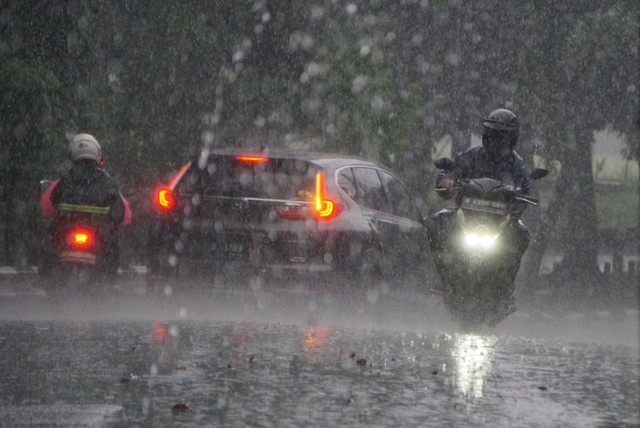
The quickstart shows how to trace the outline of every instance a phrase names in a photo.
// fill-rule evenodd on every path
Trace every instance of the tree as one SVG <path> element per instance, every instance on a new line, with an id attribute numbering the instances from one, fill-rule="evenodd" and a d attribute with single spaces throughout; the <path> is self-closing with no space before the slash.
<path id="1" fill-rule="evenodd" d="M 537 233 L 525 271 L 533 275 L 539 268 L 547 239 L 562 211 L 569 210 L 568 232 L 565 238 L 573 251 L 568 252 L 562 267 L 567 276 L 575 278 L 597 273 L 598 227 L 595 209 L 595 195 L 592 171 L 592 145 L 594 132 L 605 128 L 621 118 L 629 117 L 629 106 L 636 102 L 626 102 L 629 98 L 625 91 L 633 85 L 637 55 L 632 52 L 637 43 L 629 43 L 631 29 L 636 28 L 629 19 L 631 15 L 619 6 L 622 2 L 559 4 L 552 2 L 529 14 L 527 31 L 537 37 L 529 37 L 530 44 L 525 51 L 532 55 L 526 63 L 531 69 L 523 75 L 531 81 L 529 92 L 537 107 L 533 112 L 537 134 L 544 143 L 544 153 L 547 158 L 559 160 L 562 166 L 552 199 Z"/>
<path id="2" fill-rule="evenodd" d="M 36 207 L 39 193 L 38 181 L 47 175 L 58 156 L 50 156 L 49 148 L 58 145 L 57 123 L 62 120 L 57 114 L 57 109 L 62 100 L 60 94 L 62 83 L 56 73 L 55 62 L 51 60 L 58 48 L 60 39 L 56 29 L 62 25 L 61 20 L 51 16 L 47 7 L 33 8 L 28 4 L 15 2 L 3 4 L 0 13 L 4 16 L 0 34 L 0 96 L 2 100 L 0 107 L 0 160 L 3 245 L 3 263 L 22 267 L 37 260 L 37 235 L 39 214 Z M 38 37 L 25 37 L 28 28 L 38 28 Z"/>

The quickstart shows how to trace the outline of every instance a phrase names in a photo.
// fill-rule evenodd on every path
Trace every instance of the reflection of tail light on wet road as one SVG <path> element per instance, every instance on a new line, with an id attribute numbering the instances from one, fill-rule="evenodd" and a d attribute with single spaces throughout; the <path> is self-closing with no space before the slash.
<path id="1" fill-rule="evenodd" d="M 163 322 L 159 321 L 155 321 L 151 330 L 150 333 L 152 343 L 159 343 L 164 342 L 167 336 L 167 328 Z"/>
<path id="2" fill-rule="evenodd" d="M 305 330 L 305 337 L 304 339 L 306 363 L 315 363 L 316 356 L 318 347 L 322 348 L 328 345 L 329 341 L 329 337 L 331 332 L 329 326 L 309 325 Z"/>

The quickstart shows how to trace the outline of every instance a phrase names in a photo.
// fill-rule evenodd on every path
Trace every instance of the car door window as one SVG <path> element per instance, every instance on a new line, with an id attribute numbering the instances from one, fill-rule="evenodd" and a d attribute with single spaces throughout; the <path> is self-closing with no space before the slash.
<path id="1" fill-rule="evenodd" d="M 370 168 L 359 167 L 357 168 L 353 168 L 353 173 L 356 181 L 357 191 L 355 201 L 366 207 L 385 212 L 390 212 L 390 207 L 386 197 L 383 185 L 376 169 Z"/>
<path id="2" fill-rule="evenodd" d="M 355 200 L 356 199 L 357 191 L 355 179 L 351 168 L 345 168 L 340 171 L 338 175 L 338 180 L 337 182 L 340 188 L 342 188 L 349 197 Z"/>
<path id="3" fill-rule="evenodd" d="M 387 189 L 387 193 L 393 214 L 414 220 L 418 222 L 420 217 L 416 206 L 410 193 L 400 181 L 389 173 L 383 171 L 379 171 L 382 180 Z"/>

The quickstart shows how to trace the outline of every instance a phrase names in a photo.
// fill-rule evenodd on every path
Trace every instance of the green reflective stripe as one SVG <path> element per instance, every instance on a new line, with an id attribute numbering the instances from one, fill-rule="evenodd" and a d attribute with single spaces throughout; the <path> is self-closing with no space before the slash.
<path id="1" fill-rule="evenodd" d="M 110 207 L 105 207 L 85 205 L 80 205 L 64 203 L 60 203 L 58 207 L 60 211 L 79 212 L 95 214 L 108 214 L 110 211 Z"/>

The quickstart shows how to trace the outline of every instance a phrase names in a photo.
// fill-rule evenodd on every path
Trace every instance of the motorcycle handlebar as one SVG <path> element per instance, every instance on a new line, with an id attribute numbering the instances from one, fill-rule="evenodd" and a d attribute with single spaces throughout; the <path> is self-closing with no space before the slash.
<path id="1" fill-rule="evenodd" d="M 530 197 L 525 195 L 516 195 L 513 197 L 517 200 L 521 201 L 526 202 L 533 205 L 538 205 L 538 200 L 535 198 Z"/>
<path id="2" fill-rule="evenodd" d="M 525 202 L 534 205 L 538 205 L 539 202 L 538 199 L 525 195 L 514 192 L 512 195 L 513 199 L 523 202 Z M 450 189 L 442 188 L 437 188 L 435 189 L 437 193 L 442 193 L 450 191 L 453 191 L 461 188 L 464 186 L 454 186 L 454 187 Z"/>

